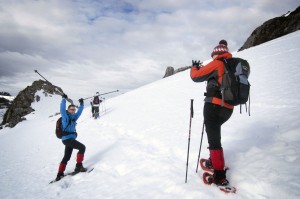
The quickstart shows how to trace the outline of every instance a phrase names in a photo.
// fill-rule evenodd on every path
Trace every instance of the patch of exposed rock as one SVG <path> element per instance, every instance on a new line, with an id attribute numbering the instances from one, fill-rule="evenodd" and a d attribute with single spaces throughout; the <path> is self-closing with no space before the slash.
<path id="1" fill-rule="evenodd" d="M 34 111 L 35 110 L 31 107 L 31 103 L 35 101 L 39 101 L 40 100 L 40 96 L 35 96 L 36 92 L 40 90 L 43 90 L 44 95 L 46 96 L 55 94 L 60 95 L 60 93 L 63 93 L 62 89 L 47 82 L 42 80 L 37 80 L 39 81 L 34 81 L 32 85 L 31 86 L 27 86 L 24 90 L 20 91 L 18 95 L 15 98 L 12 103 L 7 110 L 4 115 L 3 120 L 1 125 L 4 125 L 9 127 L 13 127 L 23 120 L 26 120 L 25 116 L 30 113 Z"/>
<path id="2" fill-rule="evenodd" d="M 258 45 L 277 38 L 286 35 L 295 31 L 300 30 L 300 5 L 296 10 L 290 13 L 289 12 L 286 14 L 279 17 L 274 18 L 267 21 L 253 31 L 249 38 L 248 38 L 244 44 L 239 50 L 239 51 Z"/>

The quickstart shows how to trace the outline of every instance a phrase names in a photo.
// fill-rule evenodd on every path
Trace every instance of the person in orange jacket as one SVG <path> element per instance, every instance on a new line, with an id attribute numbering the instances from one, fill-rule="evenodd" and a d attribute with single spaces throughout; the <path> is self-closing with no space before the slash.
<path id="1" fill-rule="evenodd" d="M 195 82 L 200 82 L 207 81 L 207 84 L 205 96 L 205 102 L 203 111 L 204 117 L 204 122 L 206 130 L 209 146 L 210 157 L 206 164 L 207 167 L 211 167 L 214 171 L 213 179 L 213 183 L 218 185 L 225 186 L 229 185 L 229 182 L 226 178 L 225 162 L 224 157 L 223 149 L 221 143 L 221 128 L 222 124 L 226 122 L 231 116 L 233 111 L 233 106 L 226 103 L 222 103 L 222 98 L 221 94 L 220 87 L 222 80 L 222 75 L 225 69 L 224 63 L 219 59 L 230 59 L 232 56 L 228 49 L 226 40 L 221 40 L 218 46 L 216 46 L 211 54 L 213 60 L 205 66 L 199 66 L 199 62 L 193 62 L 193 66 L 190 72 L 191 79 Z"/>

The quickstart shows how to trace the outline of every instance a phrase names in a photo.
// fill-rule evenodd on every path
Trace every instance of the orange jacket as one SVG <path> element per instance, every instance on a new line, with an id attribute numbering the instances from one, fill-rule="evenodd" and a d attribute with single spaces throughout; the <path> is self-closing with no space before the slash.
<path id="1" fill-rule="evenodd" d="M 207 90 L 212 86 L 217 86 L 215 85 L 211 85 L 209 82 L 214 82 L 209 80 L 213 79 L 218 82 L 220 86 L 222 81 L 222 76 L 224 72 L 224 63 L 217 59 L 223 58 L 228 59 L 232 57 L 231 53 L 228 52 L 223 54 L 219 55 L 212 61 L 198 70 L 197 69 L 196 67 L 192 67 L 190 73 L 191 78 L 194 82 L 198 82 L 209 81 L 207 86 Z M 210 103 L 216 104 L 222 106 L 222 99 L 217 97 L 207 96 L 204 101 Z M 223 106 L 230 109 L 233 109 L 233 106 L 229 104 L 225 103 L 224 102 Z"/>

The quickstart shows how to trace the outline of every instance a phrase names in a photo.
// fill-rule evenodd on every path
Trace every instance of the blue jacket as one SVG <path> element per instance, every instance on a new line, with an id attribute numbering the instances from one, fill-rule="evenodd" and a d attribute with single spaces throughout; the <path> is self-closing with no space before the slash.
<path id="1" fill-rule="evenodd" d="M 64 132 L 71 133 L 67 135 L 62 137 L 62 141 L 69 139 L 76 139 L 77 136 L 73 133 L 76 132 L 76 127 L 75 129 L 77 119 L 79 118 L 83 110 L 84 106 L 83 104 L 80 104 L 77 111 L 74 115 L 72 115 L 66 111 L 66 99 L 63 98 L 60 105 L 60 111 L 62 118 L 62 129 Z"/>

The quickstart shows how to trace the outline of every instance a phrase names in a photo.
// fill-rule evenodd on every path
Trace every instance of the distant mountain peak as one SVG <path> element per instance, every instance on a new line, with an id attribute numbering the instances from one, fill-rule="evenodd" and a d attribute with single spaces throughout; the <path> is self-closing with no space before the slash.
<path id="1" fill-rule="evenodd" d="M 35 101 L 37 102 L 40 100 L 40 96 L 36 95 L 35 95 L 37 91 L 42 90 L 45 96 L 54 95 L 52 94 L 60 95 L 58 92 L 63 93 L 62 89 L 45 81 L 42 80 L 38 80 L 33 82 L 31 86 L 27 86 L 24 90 L 20 91 L 18 95 L 16 96 L 11 105 L 8 109 L 4 115 L 3 119 L 2 124 L 9 127 L 13 127 L 23 120 L 26 120 L 25 116 L 34 111 L 35 110 L 31 107 L 31 103 Z"/>
<path id="2" fill-rule="evenodd" d="M 240 51 L 266 42 L 299 30 L 300 30 L 300 5 L 297 9 L 292 12 L 288 12 L 280 17 L 276 17 L 265 22 L 260 26 L 254 30 L 250 36 L 239 50 Z"/>

